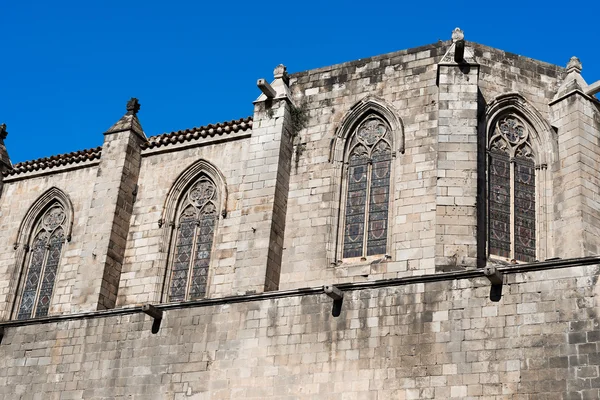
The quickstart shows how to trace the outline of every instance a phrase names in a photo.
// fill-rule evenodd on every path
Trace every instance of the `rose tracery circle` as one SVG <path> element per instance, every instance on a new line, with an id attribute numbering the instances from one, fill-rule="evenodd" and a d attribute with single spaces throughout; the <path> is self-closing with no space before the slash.
<path id="1" fill-rule="evenodd" d="M 62 209 L 57 207 L 50 210 L 43 218 L 43 224 L 47 230 L 52 231 L 62 224 L 65 218 L 65 213 Z"/>
<path id="2" fill-rule="evenodd" d="M 380 121 L 376 119 L 371 119 L 367 121 L 358 129 L 357 136 L 368 145 L 370 146 L 374 144 L 381 138 L 386 134 L 387 130 L 386 126 Z"/>
<path id="3" fill-rule="evenodd" d="M 514 118 L 505 118 L 500 121 L 498 125 L 500 131 L 504 136 L 510 143 L 515 144 L 525 139 L 527 137 L 525 128 L 521 122 Z"/>
<path id="4" fill-rule="evenodd" d="M 212 199 L 216 191 L 215 187 L 211 182 L 207 181 L 200 181 L 190 190 L 189 195 L 190 200 L 196 204 L 200 205 L 205 203 L 207 201 Z"/>

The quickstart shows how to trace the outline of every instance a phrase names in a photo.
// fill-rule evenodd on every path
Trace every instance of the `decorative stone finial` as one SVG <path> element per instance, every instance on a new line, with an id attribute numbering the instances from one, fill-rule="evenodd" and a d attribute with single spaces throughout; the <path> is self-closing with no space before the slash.
<path id="1" fill-rule="evenodd" d="M 281 64 L 279 64 L 274 70 L 274 78 L 277 79 L 282 79 L 285 85 L 289 85 L 289 77 L 287 73 L 287 69 L 285 65 Z"/>
<path id="2" fill-rule="evenodd" d="M 274 79 L 283 78 L 287 76 L 287 69 L 285 65 L 281 64 L 279 64 L 274 70 Z"/>
<path id="3" fill-rule="evenodd" d="M 140 108 L 140 104 L 137 98 L 131 98 L 127 103 L 126 107 L 127 111 L 126 115 L 135 115 L 139 112 Z"/>
<path id="4" fill-rule="evenodd" d="M 457 27 L 453 30 L 452 35 L 452 41 L 456 43 L 457 41 L 464 40 L 464 32 L 458 27 Z"/>
<path id="5" fill-rule="evenodd" d="M 0 140 L 5 140 L 8 134 L 8 133 L 6 129 L 6 124 L 4 123 L 0 125 Z"/>
<path id="6" fill-rule="evenodd" d="M 567 66 L 567 73 L 575 72 L 580 73 L 581 73 L 582 69 L 582 65 L 578 57 L 574 56 L 572 56 Z"/>

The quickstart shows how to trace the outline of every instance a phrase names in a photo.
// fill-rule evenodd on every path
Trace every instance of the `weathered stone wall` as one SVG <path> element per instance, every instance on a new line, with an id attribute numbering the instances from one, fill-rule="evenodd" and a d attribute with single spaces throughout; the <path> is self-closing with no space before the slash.
<path id="1" fill-rule="evenodd" d="M 259 292 L 279 289 L 281 264 L 285 232 L 292 143 L 291 120 L 290 112 L 292 105 L 286 97 L 279 99 L 262 102 L 256 102 L 253 123 L 253 128 L 245 163 L 241 168 L 245 172 L 241 186 L 242 191 L 240 205 L 241 215 L 238 240 L 235 245 L 237 252 L 234 274 L 226 279 L 231 286 L 229 291 L 218 293 L 222 296 L 234 293 Z M 279 78 L 275 81 L 284 87 L 283 79 Z"/>
<path id="2" fill-rule="evenodd" d="M 308 71 L 292 75 L 291 84 L 296 104 L 305 104 L 309 117 L 308 126 L 298 134 L 293 162 L 288 205 L 288 216 L 282 274 L 282 288 L 302 287 L 329 282 L 340 282 L 403 276 L 434 271 L 436 171 L 437 127 L 437 109 L 436 62 L 444 53 L 444 46 L 434 45 Z M 372 259 L 357 263 L 338 262 L 341 258 L 341 232 L 339 227 L 340 186 L 342 182 L 342 162 L 331 159 L 331 145 L 341 121 L 359 101 L 369 96 L 383 100 L 397 113 L 403 124 L 404 155 L 397 151 L 393 160 L 390 202 L 390 260 L 382 263 Z"/>
<path id="3" fill-rule="evenodd" d="M 474 43 L 468 43 L 473 47 L 476 60 L 480 65 L 479 92 L 480 90 L 479 107 L 480 117 L 479 126 L 480 138 L 485 138 L 486 132 L 485 110 L 499 96 L 509 93 L 518 93 L 532 109 L 532 113 L 539 113 L 544 122 L 548 124 L 553 120 L 549 104 L 558 89 L 561 82 L 565 75 L 565 69 L 561 67 L 512 53 Z M 535 128 L 539 130 L 538 134 L 544 138 L 543 143 L 548 150 L 543 162 L 539 163 L 536 178 L 538 183 L 538 215 L 539 223 L 537 232 L 538 250 L 538 256 L 540 260 L 563 255 L 555 247 L 555 229 L 554 224 L 557 219 L 553 205 L 554 188 L 553 179 L 560 167 L 561 155 L 557 145 L 557 139 L 556 132 L 549 127 L 545 128 L 538 124 Z M 480 147 L 480 157 L 485 157 L 484 149 L 487 143 L 483 143 Z M 481 257 L 485 257 L 485 247 L 480 245 Z M 528 122 L 532 124 L 531 115 L 527 115 Z M 512 109 L 519 115 L 524 116 L 519 111 Z M 559 241 L 565 239 L 557 237 Z M 479 225 L 483 225 L 480 219 Z"/>
<path id="4" fill-rule="evenodd" d="M 19 227 L 26 213 L 38 198 L 45 192 L 53 187 L 60 189 L 69 196 L 74 208 L 74 221 L 71 241 L 64 244 L 56 281 L 53 299 L 49 313 L 52 314 L 72 312 L 72 306 L 79 300 L 71 296 L 76 280 L 78 268 L 85 264 L 80 254 L 83 243 L 83 237 L 95 180 L 98 170 L 97 166 L 90 167 L 63 172 L 58 171 L 51 174 L 36 175 L 22 179 L 5 179 L 3 190 L 0 199 L 0 320 L 7 320 L 11 318 L 10 313 L 13 305 L 17 282 L 21 269 L 21 265 L 17 259 L 17 251 L 13 246 L 17 238 Z M 22 249 L 23 243 L 19 243 Z"/>
<path id="5" fill-rule="evenodd" d="M 478 90 L 479 68 L 476 64 L 458 65 L 454 63 L 445 63 L 438 66 L 438 125 L 436 221 L 435 229 L 436 239 L 436 270 L 443 271 L 477 266 L 477 206 L 478 116 Z"/>
<path id="6" fill-rule="evenodd" d="M 218 168 L 225 178 L 228 193 L 226 218 L 220 217 L 217 224 L 211 261 L 208 295 L 212 296 L 219 292 L 221 296 L 233 294 L 233 278 L 236 261 L 236 245 L 241 224 L 242 211 L 240 203 L 243 195 L 240 186 L 245 175 L 253 175 L 250 170 L 243 168 L 249 144 L 247 138 L 222 143 L 175 149 L 171 151 L 151 153 L 146 151 L 143 155 L 137 192 L 119 288 L 118 306 L 123 306 L 147 303 L 156 303 L 161 301 L 171 234 L 167 220 L 164 227 L 159 226 L 168 192 L 179 175 L 199 160 L 204 160 Z M 259 177 L 256 173 L 257 183 Z"/>
<path id="7" fill-rule="evenodd" d="M 336 282 L 361 281 L 419 275 L 449 268 L 475 265 L 478 240 L 485 241 L 484 225 L 477 217 L 477 206 L 486 203 L 479 195 L 485 188 L 485 113 L 487 105 L 502 94 L 518 92 L 546 121 L 550 121 L 549 104 L 563 76 L 563 68 L 469 42 L 478 65 L 463 71 L 460 67 L 437 66 L 450 44 L 444 42 L 436 44 L 308 71 L 292 75 L 291 86 L 296 104 L 303 104 L 309 117 L 308 125 L 296 139 L 290 186 L 281 282 L 284 289 Z M 402 119 L 405 152 L 397 154 L 393 161 L 393 194 L 390 199 L 390 251 L 388 260 L 367 260 L 360 262 L 341 261 L 340 196 L 343 191 L 342 163 L 333 157 L 332 144 L 342 121 L 355 105 L 369 96 L 383 100 Z M 540 241 L 545 244 L 539 251 L 540 260 L 559 255 L 553 252 L 552 168 L 557 169 L 559 156 L 554 135 L 546 166 L 539 173 L 540 189 Z M 478 89 L 478 97 L 474 98 L 473 89 Z"/>
<path id="8" fill-rule="evenodd" d="M 485 277 L 346 291 L 341 316 L 331 317 L 332 300 L 323 294 L 317 294 L 199 307 L 167 309 L 158 334 L 151 334 L 151 318 L 141 313 L 7 327 L 0 348 L 0 399 L 219 399 L 242 398 L 282 399 L 494 399 L 552 400 L 557 399 L 598 399 L 600 383 L 600 320 L 598 316 L 598 266 L 580 267 L 506 274 L 501 302 L 489 301 L 490 286 Z"/>
<path id="9" fill-rule="evenodd" d="M 475 253 L 485 245 L 485 228 L 476 214 L 484 208 L 485 170 L 480 160 L 485 159 L 486 109 L 502 95 L 515 92 L 548 123 L 551 117 L 548 105 L 563 77 L 565 69 L 468 42 L 479 66 L 468 69 L 438 64 L 450 45 L 450 41 L 294 74 L 290 77 L 291 103 L 267 110 L 257 101 L 254 129 L 192 138 L 192 132 L 171 137 L 163 147 L 144 147 L 140 152 L 122 151 L 118 154 L 124 165 L 140 163 L 139 170 L 110 178 L 97 175 L 97 166 L 56 173 L 46 170 L 44 177 L 7 178 L 3 188 L 0 245 L 0 318 L 9 320 L 17 272 L 12 244 L 24 212 L 44 189 L 54 185 L 64 190 L 76 202 L 74 240 L 66 245 L 59 275 L 51 314 L 96 309 L 85 297 L 88 292 L 111 299 L 101 307 L 123 307 L 162 302 L 173 227 L 162 219 L 167 195 L 180 175 L 199 160 L 204 160 L 222 174 L 227 190 L 226 215 L 219 218 L 211 259 L 208 297 L 221 297 L 249 292 L 406 277 L 475 266 Z M 394 133 L 394 153 L 390 191 L 388 255 L 349 261 L 341 258 L 342 235 L 340 206 L 344 201 L 343 157 L 345 138 L 340 128 L 358 104 L 371 101 L 383 105 L 401 121 Z M 544 183 L 539 189 L 541 229 L 537 230 L 546 247 L 538 253 L 541 260 L 553 256 L 565 256 L 553 241 L 553 224 L 568 226 L 563 208 L 552 208 L 554 186 L 562 181 L 553 179 L 562 168 L 572 168 L 562 164 L 557 132 L 546 132 L 549 151 L 546 167 L 541 166 L 538 179 Z M 116 249 L 120 255 L 91 282 L 86 280 L 93 250 L 99 244 L 94 227 L 104 224 L 103 211 L 112 215 L 111 232 L 104 232 L 101 259 Z M 598 208 L 594 193 L 594 174 L 588 173 L 585 182 L 576 183 L 584 193 L 575 200 L 585 204 L 585 226 L 590 238 L 598 237 Z M 600 136 L 590 105 L 582 128 Z M 121 195 L 104 208 L 99 194 L 117 189 L 121 185 Z M 300 112 L 307 118 L 304 128 L 295 130 L 292 114 Z M 585 251 L 567 254 L 573 257 L 594 254 L 595 245 L 588 245 Z M 87 239 L 82 240 L 81 224 L 89 224 Z M 575 134 L 563 137 L 565 144 L 579 141 Z M 97 224 L 88 219 L 88 207 L 93 207 Z M 72 286 L 78 284 L 81 290 L 72 297 Z M 597 154 L 591 151 L 588 162 L 596 162 Z M 98 186 L 98 198 L 92 198 L 94 185 Z M 575 161 L 583 156 L 573 153 L 568 155 Z M 293 150 L 289 145 L 289 136 L 293 136 Z M 577 241 L 570 235 L 564 240 Z"/>
<path id="10" fill-rule="evenodd" d="M 556 252 L 564 257 L 570 257 L 582 255 L 597 255 L 600 250 L 600 204 L 597 198 L 600 188 L 598 177 L 600 173 L 600 150 L 598 146 L 600 142 L 600 107 L 580 92 L 576 92 L 559 99 L 552 104 L 554 123 L 558 128 L 558 147 L 561 155 L 560 168 L 555 175 L 554 181 L 555 193 L 553 210 L 555 217 L 556 240 L 555 244 Z M 564 242 L 563 237 L 568 237 L 572 239 Z"/>
<path id="11" fill-rule="evenodd" d="M 82 257 L 73 297 L 77 299 L 73 307 L 74 311 L 100 310 L 114 308 L 116 302 L 125 249 L 141 162 L 140 146 L 145 137 L 130 130 L 116 132 L 106 132 L 103 147 L 103 152 L 94 186 L 87 223 L 83 240 Z"/>
<path id="12" fill-rule="evenodd" d="M 555 94 L 564 75 L 564 68 L 562 67 L 536 60 L 523 56 L 482 45 L 476 43 L 468 42 L 468 46 L 473 48 L 475 57 L 480 66 L 480 72 L 479 87 L 486 105 L 503 93 L 516 92 L 522 95 L 550 121 L 550 114 L 549 103 Z"/>

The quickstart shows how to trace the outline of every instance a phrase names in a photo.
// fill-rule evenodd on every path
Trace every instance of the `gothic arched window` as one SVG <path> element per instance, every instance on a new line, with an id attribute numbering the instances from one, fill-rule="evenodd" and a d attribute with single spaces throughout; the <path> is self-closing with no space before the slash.
<path id="1" fill-rule="evenodd" d="M 21 320 L 30 318 L 47 316 L 53 292 L 63 244 L 65 242 L 66 216 L 64 208 L 57 202 L 49 207 L 36 224 L 31 236 L 33 238 L 29 244 L 29 260 L 17 315 L 17 319 Z"/>
<path id="2" fill-rule="evenodd" d="M 182 196 L 178 208 L 175 223 L 175 246 L 172 252 L 171 267 L 168 291 L 168 301 L 174 302 L 204 298 L 206 295 L 208 271 L 213 243 L 216 223 L 218 219 L 218 192 L 215 184 L 207 175 L 202 175 Z"/>
<path id="3" fill-rule="evenodd" d="M 389 125 L 376 115 L 371 115 L 359 124 L 351 138 L 348 148 L 347 187 L 346 193 L 343 253 L 343 258 L 361 257 L 387 254 L 388 214 L 392 150 Z"/>
<path id="4" fill-rule="evenodd" d="M 521 261 L 530 262 L 536 260 L 536 193 L 534 153 L 532 149 L 530 126 L 514 115 L 500 117 L 490 129 L 488 145 L 489 160 L 488 165 L 488 254 Z"/>

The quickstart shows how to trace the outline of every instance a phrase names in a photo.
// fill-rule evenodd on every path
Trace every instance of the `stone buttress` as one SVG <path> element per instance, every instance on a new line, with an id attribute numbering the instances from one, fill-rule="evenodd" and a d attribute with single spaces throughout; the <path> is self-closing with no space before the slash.
<path id="1" fill-rule="evenodd" d="M 291 165 L 293 128 L 292 119 L 293 106 L 289 90 L 286 68 L 281 64 L 274 71 L 275 81 L 270 85 L 260 79 L 259 84 L 267 94 L 261 95 L 255 102 L 252 135 L 241 182 L 241 206 L 242 212 L 237 249 L 233 294 L 269 291 L 278 289 L 280 276 Z M 217 296 L 228 295 L 233 293 L 218 293 Z"/>
<path id="2" fill-rule="evenodd" d="M 558 133 L 558 146 L 559 160 L 555 167 L 554 194 L 555 253 L 563 258 L 597 255 L 600 251 L 600 183 L 599 179 L 600 173 L 600 114 L 599 103 L 593 96 L 593 85 L 587 85 L 580 74 L 582 65 L 577 58 L 573 57 L 568 64 L 565 78 L 550 105 L 553 125 Z"/>
<path id="3" fill-rule="evenodd" d="M 477 130 L 479 65 L 475 61 L 472 49 L 465 46 L 464 35 L 458 27 L 452 34 L 453 43 L 438 65 L 438 84 L 439 90 L 438 113 L 438 133 L 436 221 L 436 268 L 442 270 L 450 270 L 456 267 L 475 266 L 477 254 L 477 169 L 478 151 Z"/>
<path id="4" fill-rule="evenodd" d="M 78 277 L 72 297 L 78 300 L 72 305 L 75 312 L 109 309 L 115 306 L 124 254 L 141 163 L 141 144 L 147 140 L 137 116 L 139 105 L 136 99 L 131 99 L 127 105 L 127 113 L 105 133 L 101 159 L 94 188 L 83 240 L 82 262 L 78 270 Z"/>

